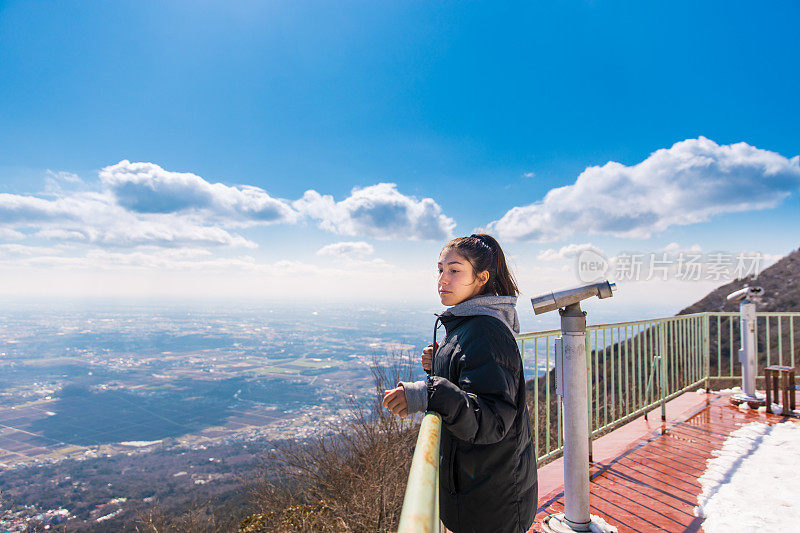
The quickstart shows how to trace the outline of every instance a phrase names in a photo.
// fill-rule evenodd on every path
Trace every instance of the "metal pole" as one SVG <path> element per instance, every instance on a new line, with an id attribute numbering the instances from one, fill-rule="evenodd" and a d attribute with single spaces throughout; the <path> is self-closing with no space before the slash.
<path id="1" fill-rule="evenodd" d="M 617 285 L 605 281 L 542 295 L 531 300 L 536 315 L 560 308 L 561 322 L 561 337 L 556 339 L 556 392 L 561 397 L 559 421 L 563 427 L 564 489 L 565 510 L 563 514 L 551 515 L 545 518 L 541 525 L 544 532 L 558 532 L 590 531 L 592 522 L 589 503 L 589 425 L 588 374 L 585 312 L 581 310 L 579 302 L 584 299 L 596 296 L 601 299 L 611 297 Z"/>
<path id="2" fill-rule="evenodd" d="M 740 339 L 741 347 L 738 353 L 740 362 L 742 366 L 742 393 L 733 395 L 730 399 L 731 404 L 738 405 L 746 402 L 752 409 L 764 404 L 763 398 L 758 398 L 756 391 L 757 361 L 758 355 L 757 324 L 756 305 L 750 298 L 763 295 L 764 291 L 761 287 L 753 287 L 747 286 L 726 296 L 728 301 L 736 301 L 740 303 Z M 769 322 L 767 316 L 767 333 L 769 332 Z M 767 334 L 767 347 L 769 348 L 769 335 Z M 769 352 L 767 356 L 769 362 Z"/>
<path id="3" fill-rule="evenodd" d="M 709 393 L 710 373 L 710 315 L 706 314 L 703 319 L 703 332 L 704 336 L 703 343 L 704 350 L 703 353 L 705 361 L 705 365 L 704 369 L 705 373 L 705 387 L 706 393 Z"/>
<path id="4" fill-rule="evenodd" d="M 667 364 L 666 353 L 666 342 L 664 325 L 662 322 L 659 326 L 659 365 L 658 369 L 659 377 L 659 385 L 661 397 L 661 418 L 662 422 L 666 422 L 666 404 L 665 397 L 667 396 L 666 389 Z M 663 434 L 666 431 L 662 431 Z"/>
<path id="5" fill-rule="evenodd" d="M 586 318 L 578 302 L 560 310 L 562 336 L 561 340 L 563 363 L 561 375 L 563 385 L 561 389 L 563 406 L 564 452 L 565 522 L 575 531 L 589 531 L 591 522 L 589 508 L 589 485 L 588 406 L 586 360 Z"/>
<path id="6" fill-rule="evenodd" d="M 742 390 L 746 396 L 756 398 L 756 390 L 755 386 L 756 370 L 755 326 L 756 316 L 756 306 L 748 297 L 740 302 L 740 326 L 741 348 L 739 351 L 739 360 L 742 365 Z"/>

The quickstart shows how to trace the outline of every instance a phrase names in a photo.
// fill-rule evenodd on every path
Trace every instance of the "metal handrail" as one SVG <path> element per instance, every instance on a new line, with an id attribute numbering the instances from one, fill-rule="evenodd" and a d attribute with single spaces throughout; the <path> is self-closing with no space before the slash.
<path id="1" fill-rule="evenodd" d="M 687 315 L 587 326 L 587 356 L 590 442 L 600 434 L 625 423 L 660 405 L 663 418 L 667 401 L 701 384 L 708 390 L 709 380 L 741 377 L 740 366 L 734 364 L 734 351 L 738 350 L 738 312 L 707 312 Z M 516 336 L 523 359 L 533 359 L 536 387 L 533 396 L 533 433 L 539 466 L 559 456 L 563 449 L 561 398 L 553 394 L 550 378 L 554 362 L 552 351 L 554 339 L 560 335 L 560 330 L 521 333 Z M 440 531 L 438 504 L 438 452 L 441 435 L 441 416 L 430 411 L 424 415 L 413 459 L 398 532 Z M 771 363 L 774 351 L 777 363 L 795 365 L 795 322 L 800 312 L 758 312 L 756 324 L 757 351 L 767 363 L 759 363 L 759 375 L 763 375 L 763 368 Z M 539 398 L 539 379 L 544 379 L 544 398 Z M 710 364 L 715 357 L 716 375 L 711 375 Z M 540 420 L 540 407 L 545 409 Z"/>
<path id="2" fill-rule="evenodd" d="M 439 480 L 439 449 L 442 423 L 441 416 L 437 413 L 428 411 L 423 417 L 419 432 L 410 470 L 404 498 L 404 502 L 399 522 L 398 533 L 438 533 L 441 527 L 439 516 L 438 494 Z"/>

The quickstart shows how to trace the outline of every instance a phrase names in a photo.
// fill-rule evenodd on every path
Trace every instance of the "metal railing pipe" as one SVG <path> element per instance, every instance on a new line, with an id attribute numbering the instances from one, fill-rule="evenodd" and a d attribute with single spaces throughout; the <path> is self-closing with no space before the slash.
<path id="1" fill-rule="evenodd" d="M 398 528 L 398 533 L 438 533 L 440 529 L 438 494 L 439 482 L 439 451 L 441 436 L 442 421 L 441 416 L 437 413 L 429 411 L 423 417 L 418 436 L 411 466 Z"/>

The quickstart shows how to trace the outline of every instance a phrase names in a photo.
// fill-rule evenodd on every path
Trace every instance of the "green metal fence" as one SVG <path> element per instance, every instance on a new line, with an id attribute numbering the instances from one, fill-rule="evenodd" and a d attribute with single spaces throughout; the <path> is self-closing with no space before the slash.
<path id="1" fill-rule="evenodd" d="M 647 320 L 588 326 L 586 338 L 589 404 L 589 441 L 659 406 L 663 417 L 666 402 L 688 390 L 701 387 L 708 389 L 710 381 L 741 377 L 741 366 L 738 361 L 739 337 L 739 313 L 720 312 L 695 314 Z M 533 381 L 533 389 L 528 394 L 538 461 L 537 466 L 559 457 L 563 450 L 561 398 L 555 394 L 554 341 L 561 334 L 559 329 L 517 335 L 517 340 L 527 367 L 534 367 L 536 376 L 526 376 Z M 795 366 L 795 345 L 800 349 L 800 312 L 781 313 L 757 313 L 756 339 L 758 358 L 758 375 L 763 376 L 764 367 L 774 364 Z M 421 522 L 433 524 L 438 520 L 438 499 L 432 508 L 409 496 L 418 492 L 423 484 L 438 478 L 438 459 L 433 470 L 414 469 L 420 460 L 415 453 L 402 516 L 422 517 Z M 437 416 L 435 420 L 421 428 L 418 442 L 429 442 L 434 432 L 438 440 L 442 420 Z M 401 517 L 401 531 L 438 531 L 438 529 L 403 529 L 405 523 Z"/>
<path id="2" fill-rule="evenodd" d="M 590 438 L 624 423 L 665 402 L 688 389 L 704 382 L 706 374 L 707 317 L 702 314 L 666 318 L 588 326 L 586 337 L 589 404 Z M 520 350 L 529 365 L 537 370 L 529 404 L 531 410 L 538 461 L 540 465 L 560 455 L 563 449 L 561 398 L 554 394 L 555 377 L 553 371 L 553 340 L 561 334 L 559 330 L 518 335 Z"/>
<path id="3" fill-rule="evenodd" d="M 798 360 L 795 348 L 800 349 L 800 312 L 765 312 L 757 313 L 756 326 L 756 339 L 758 358 L 758 376 L 763 376 L 765 366 L 776 365 L 794 366 Z M 738 361 L 738 351 L 740 344 L 739 313 L 708 313 L 710 333 L 710 365 L 712 369 L 708 377 L 712 380 L 741 376 L 741 367 Z"/>

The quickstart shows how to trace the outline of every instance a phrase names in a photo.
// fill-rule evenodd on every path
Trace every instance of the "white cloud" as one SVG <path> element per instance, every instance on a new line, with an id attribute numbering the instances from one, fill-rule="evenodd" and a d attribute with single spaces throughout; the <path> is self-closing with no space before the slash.
<path id="1" fill-rule="evenodd" d="M 44 196 L 0 193 L 0 241 L 21 241 L 28 237 L 106 247 L 126 248 L 153 245 L 164 247 L 200 246 L 256 248 L 257 244 L 230 230 L 272 224 L 295 224 L 307 216 L 320 222 L 320 228 L 349 235 L 371 235 L 385 239 L 440 239 L 450 235 L 454 221 L 442 214 L 439 206 L 430 198 L 419 200 L 399 193 L 394 184 L 382 184 L 355 190 L 341 203 L 311 190 L 295 203 L 299 209 L 293 208 L 288 201 L 272 197 L 262 189 L 245 185 L 232 187 L 219 183 L 211 183 L 194 174 L 168 171 L 153 163 L 134 163 L 124 160 L 100 170 L 100 190 L 87 190 L 89 186 L 73 174 L 48 171 L 52 184 Z M 80 184 L 80 190 L 64 190 L 60 183 Z M 338 254 L 358 254 L 363 248 L 341 249 Z"/>
<path id="2" fill-rule="evenodd" d="M 52 229 L 44 229 L 34 233 L 33 236 L 39 238 L 62 241 L 79 242 L 88 242 L 88 237 L 86 232 L 76 231 L 78 230 Z"/>
<path id="3" fill-rule="evenodd" d="M 30 225 L 42 221 L 65 220 L 80 220 L 83 204 L 82 200 L 70 198 L 51 200 L 30 196 L 5 193 L 0 193 L 0 223 L 6 224 Z"/>
<path id="4" fill-rule="evenodd" d="M 51 179 L 68 183 L 75 184 L 82 184 L 83 180 L 76 174 L 68 172 L 62 171 L 53 171 L 48 169 L 47 172 Z"/>
<path id="5" fill-rule="evenodd" d="M 589 243 L 582 244 L 571 244 L 564 246 L 557 250 L 551 248 L 540 251 L 537 256 L 537 260 L 544 261 L 559 261 L 575 257 L 581 252 L 585 250 L 592 250 L 602 255 L 604 252 L 599 248 Z"/>
<path id="6" fill-rule="evenodd" d="M 21 240 L 25 238 L 24 234 L 18 231 L 8 228 L 4 228 L 0 227 L 0 241 L 10 241 Z"/>
<path id="7" fill-rule="evenodd" d="M 130 253 L 110 252 L 106 250 L 97 249 L 89 251 L 86 255 L 85 263 L 97 268 L 115 269 L 119 267 L 126 267 L 137 269 L 163 271 L 163 270 L 180 271 L 224 272 L 234 270 L 254 270 L 257 266 L 255 259 L 249 256 L 240 256 L 231 258 L 213 257 L 206 257 L 211 254 L 203 250 L 194 250 L 188 254 L 183 250 L 159 250 L 148 252 L 134 252 Z"/>
<path id="8" fill-rule="evenodd" d="M 576 232 L 606 234 L 622 237 L 645 238 L 672 225 L 684 225 L 705 221 L 717 214 L 769 208 L 775 206 L 800 186 L 800 157 L 787 158 L 773 152 L 753 147 L 743 142 L 730 145 L 719 145 L 704 137 L 679 142 L 668 149 L 659 149 L 639 164 L 627 166 L 614 162 L 588 168 L 581 173 L 574 184 L 550 190 L 542 200 L 529 205 L 511 208 L 501 219 L 489 223 L 487 230 L 506 240 L 533 241 L 544 242 L 566 237 Z"/>
<path id="9" fill-rule="evenodd" d="M 57 249 L 51 247 L 33 246 L 17 244 L 2 244 L 0 247 L 0 257 L 4 258 L 24 256 L 31 256 L 47 254 L 59 253 Z"/>
<path id="10" fill-rule="evenodd" d="M 19 229 L 30 228 L 35 229 L 31 236 L 63 242 L 75 242 L 114 247 L 134 247 L 144 245 L 156 245 L 165 247 L 196 246 L 257 247 L 255 243 L 239 235 L 230 232 L 228 228 L 276 222 L 275 215 L 282 221 L 295 222 L 298 215 L 284 202 L 273 199 L 257 188 L 232 188 L 217 184 L 212 185 L 191 174 L 169 173 L 157 166 L 147 163 L 130 164 L 124 161 L 116 165 L 102 169 L 101 176 L 110 189 L 103 192 L 66 192 L 58 188 L 51 191 L 56 196 L 53 200 L 30 195 L 0 194 L 0 237 L 20 237 Z M 124 187 L 127 182 L 136 183 L 137 176 L 146 184 L 141 187 L 154 186 L 153 194 L 157 197 L 163 192 L 165 196 L 158 205 L 175 204 L 180 193 L 190 197 L 187 189 L 196 186 L 209 197 L 206 209 L 185 209 L 174 212 L 160 212 L 156 209 L 131 209 L 118 203 L 117 191 L 125 190 L 130 200 L 137 189 Z M 182 181 L 190 185 L 182 189 L 172 183 Z M 146 194 L 141 194 L 137 206 L 142 207 Z M 156 190 L 165 184 L 166 190 Z"/>
<path id="11" fill-rule="evenodd" d="M 166 217 L 158 220 L 131 220 L 129 225 L 119 224 L 93 237 L 92 242 L 103 245 L 110 246 L 129 247 L 143 245 L 155 245 L 167 247 L 192 246 L 218 246 L 256 248 L 257 244 L 239 235 L 233 234 L 220 227 L 196 224 L 178 217 Z"/>
<path id="12" fill-rule="evenodd" d="M 195 225 L 176 217 L 170 217 L 159 220 L 140 220 L 132 219 L 126 223 L 118 223 L 105 227 L 86 225 L 82 227 L 75 226 L 69 229 L 47 229 L 37 232 L 35 236 L 66 242 L 88 243 L 101 246 L 126 248 L 147 245 L 153 245 L 167 247 L 198 246 L 221 246 L 255 248 L 256 243 L 218 227 Z"/>
<path id="13" fill-rule="evenodd" d="M 676 242 L 671 242 L 666 246 L 659 251 L 666 252 L 671 254 L 684 253 L 692 253 L 694 254 L 702 252 L 702 248 L 699 244 L 695 244 L 689 247 L 683 247 Z"/>
<path id="14" fill-rule="evenodd" d="M 385 265 L 377 268 L 371 262 L 324 266 L 291 260 L 263 263 L 251 257 L 199 257 L 195 261 L 165 254 L 176 250 L 118 252 L 96 249 L 91 253 L 73 257 L 55 254 L 30 257 L 3 258 L 0 254 L 0 291 L 4 296 L 19 298 L 65 296 L 139 297 L 143 295 L 170 297 L 216 297 L 228 299 L 283 299 L 315 301 L 337 299 L 352 301 L 378 299 L 382 302 L 411 300 L 435 302 L 435 279 L 419 268 L 393 268 L 388 280 Z"/>
<path id="15" fill-rule="evenodd" d="M 379 268 L 385 271 L 388 269 L 395 269 L 394 265 L 387 263 L 384 259 L 378 258 L 366 259 L 375 252 L 372 245 L 362 241 L 355 242 L 349 241 L 345 241 L 326 245 L 317 251 L 317 256 L 331 257 L 338 266 L 350 270 L 365 270 Z"/>
<path id="16" fill-rule="evenodd" d="M 178 272 L 229 273 L 240 271 L 256 271 L 260 268 L 253 257 L 243 256 L 231 258 L 216 257 L 208 258 L 200 258 L 171 253 L 179 250 L 161 250 L 146 252 L 112 252 L 97 248 L 89 250 L 83 255 L 67 255 L 58 250 L 48 250 L 43 248 L 38 250 L 8 250 L 0 249 L 0 267 L 49 270 L 54 274 L 56 269 L 63 271 L 136 271 L 162 272 L 167 271 Z"/>
<path id="17" fill-rule="evenodd" d="M 243 223 L 271 224 L 276 223 L 295 223 L 298 219 L 298 213 L 284 200 L 274 198 L 261 188 L 249 186 L 232 187 L 219 183 L 210 183 L 201 177 L 191 173 L 173 172 L 165 170 L 156 164 L 124 160 L 116 164 L 103 168 L 100 172 L 101 181 L 108 187 L 119 205 L 131 211 L 141 213 L 173 213 L 194 210 Z"/>
<path id="18" fill-rule="evenodd" d="M 180 214 L 143 214 L 130 212 L 115 204 L 108 194 L 80 192 L 52 200 L 29 196 L 0 193 L 0 230 L 11 236 L 18 236 L 20 228 L 34 228 L 34 237 L 59 241 L 78 242 L 107 246 L 127 247 L 151 244 L 169 247 L 191 245 L 256 247 L 253 243 L 216 225 L 210 225 L 200 217 Z"/>
<path id="19" fill-rule="evenodd" d="M 307 191 L 301 199 L 294 202 L 293 206 L 303 214 L 319 221 L 319 227 L 327 231 L 345 235 L 362 235 L 380 239 L 439 240 L 450 238 L 456 222 L 443 214 L 439 205 L 431 198 L 417 199 L 399 192 L 395 183 L 380 183 L 372 186 L 353 189 L 348 197 L 337 203 L 331 195 L 322 195 L 313 190 Z"/>
<path id="20" fill-rule="evenodd" d="M 523 177 L 527 178 L 531 178 L 535 177 L 535 172 L 530 171 L 532 172 L 527 172 L 523 173 Z"/>
<path id="21" fill-rule="evenodd" d="M 255 248 L 257 244 L 236 233 L 235 229 L 270 224 L 295 224 L 309 216 L 330 231 L 407 240 L 448 237 L 455 224 L 431 198 L 419 199 L 399 193 L 394 184 L 382 184 L 355 190 L 340 202 L 311 190 L 298 203 L 302 211 L 256 187 L 213 184 L 194 174 L 170 172 L 154 164 L 124 161 L 101 170 L 101 179 L 86 183 L 76 176 L 51 172 L 46 179 L 47 189 L 39 194 L 0 194 L 0 293 L 21 295 L 86 294 L 199 294 L 280 296 L 358 295 L 377 294 L 403 299 L 418 293 L 428 277 L 417 268 L 403 269 L 376 258 L 371 244 L 357 239 L 335 243 L 319 249 L 319 265 L 286 260 L 268 263 L 247 255 L 231 256 L 230 248 Z M 386 280 L 391 269 L 391 284 Z"/>
<path id="22" fill-rule="evenodd" d="M 344 256 L 349 257 L 362 257 L 370 255 L 374 252 L 374 248 L 368 243 L 361 241 L 356 242 L 348 241 L 344 241 L 327 245 L 319 249 L 316 253 L 319 256 L 325 256 L 340 257 Z"/>
<path id="23" fill-rule="evenodd" d="M 62 195 L 65 187 L 69 188 L 73 188 L 84 185 L 83 180 L 76 174 L 68 172 L 55 172 L 48 169 L 47 172 L 48 177 L 45 180 L 45 193 L 52 195 Z"/>

